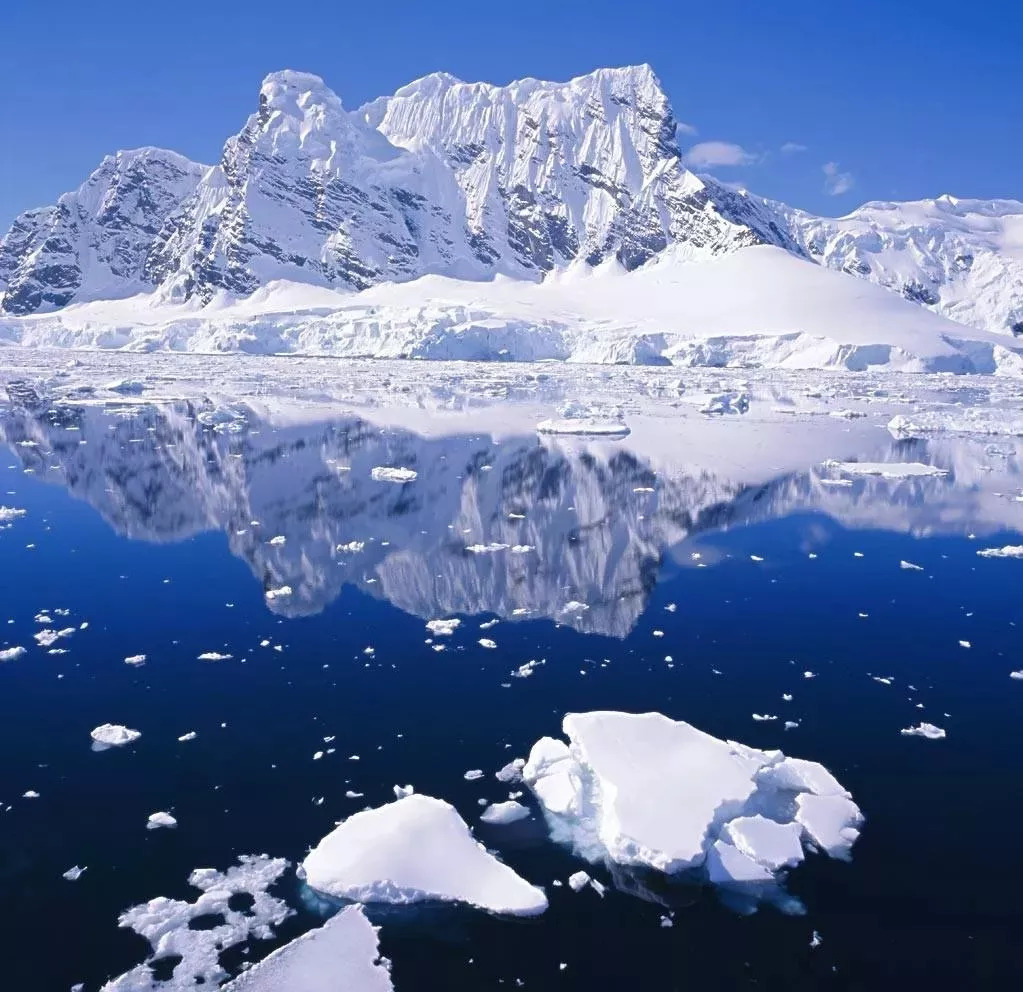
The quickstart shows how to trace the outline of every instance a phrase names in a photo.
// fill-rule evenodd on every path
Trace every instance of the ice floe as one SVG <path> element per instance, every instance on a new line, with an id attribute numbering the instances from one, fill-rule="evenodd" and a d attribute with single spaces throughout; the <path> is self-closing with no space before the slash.
<path id="1" fill-rule="evenodd" d="M 945 730 L 933 724 L 922 721 L 918 727 L 903 728 L 900 732 L 902 736 L 917 736 L 932 740 L 944 739 L 947 735 Z"/>
<path id="2" fill-rule="evenodd" d="M 852 475 L 863 475 L 878 476 L 889 479 L 900 479 L 918 477 L 940 477 L 948 475 L 948 470 L 932 465 L 914 462 L 862 462 L 858 461 L 850 462 L 828 461 L 824 466 Z"/>
<path id="3" fill-rule="evenodd" d="M 76 865 L 62 873 L 62 878 L 68 881 L 77 881 L 87 869 L 80 866 Z"/>
<path id="4" fill-rule="evenodd" d="M 5 649 L 0 649 L 0 662 L 10 661 L 18 658 L 26 653 L 26 649 L 22 646 L 15 646 Z"/>
<path id="5" fill-rule="evenodd" d="M 4 505 L 0 505 L 0 525 L 8 525 L 14 521 L 26 515 L 26 510 L 18 508 L 10 507 Z"/>
<path id="6" fill-rule="evenodd" d="M 1000 548 L 995 547 L 978 550 L 976 555 L 987 558 L 1023 558 L 1023 545 L 1008 545 Z"/>
<path id="7" fill-rule="evenodd" d="M 556 435 L 566 435 L 623 438 L 631 434 L 631 429 L 624 422 L 591 418 L 562 418 L 545 420 L 537 423 L 536 430 L 539 434 Z"/>
<path id="8" fill-rule="evenodd" d="M 456 618 L 451 619 L 435 619 L 427 621 L 426 628 L 435 636 L 451 636 L 461 624 L 461 620 Z"/>
<path id="9" fill-rule="evenodd" d="M 273 928 L 285 920 L 292 912 L 282 900 L 267 892 L 288 866 L 286 861 L 262 856 L 241 856 L 238 864 L 221 873 L 210 868 L 195 869 L 189 877 L 189 884 L 203 892 L 194 902 L 159 897 L 131 908 L 119 916 L 119 926 L 134 931 L 150 943 L 151 953 L 146 961 L 102 986 L 101 992 L 183 992 L 200 987 L 215 989 L 229 976 L 219 958 L 224 950 L 254 938 L 264 940 L 274 937 Z M 150 964 L 178 959 L 166 981 L 159 981 Z M 242 893 L 252 896 L 248 910 L 232 908 L 231 897 Z M 192 920 L 218 917 L 223 921 L 210 928 L 191 928 Z"/>
<path id="10" fill-rule="evenodd" d="M 171 829 L 176 828 L 177 824 L 176 818 L 164 811 L 160 811 L 152 814 L 148 817 L 147 824 L 147 830 L 152 830 L 164 828 Z"/>
<path id="11" fill-rule="evenodd" d="M 719 739 L 657 713 L 596 712 L 566 715 L 562 728 L 569 742 L 544 737 L 534 745 L 522 776 L 542 805 L 553 839 L 568 845 L 590 862 L 608 861 L 633 870 L 651 869 L 671 875 L 691 873 L 719 884 L 775 883 L 779 869 L 797 862 L 794 839 L 803 847 L 819 848 L 836 857 L 847 857 L 858 836 L 863 816 L 839 782 L 820 764 Z"/>
<path id="12" fill-rule="evenodd" d="M 496 803 L 489 805 L 480 816 L 481 821 L 485 823 L 502 825 L 516 822 L 529 817 L 530 813 L 528 808 L 513 799 L 504 802 Z"/>
<path id="13" fill-rule="evenodd" d="M 466 823 L 450 804 L 428 796 L 414 794 L 380 807 L 355 813 L 319 842 L 302 863 L 305 880 L 313 890 L 330 897 L 368 903 L 379 902 L 404 904 L 422 901 L 462 902 L 500 914 L 531 916 L 544 912 L 548 904 L 544 894 L 490 854 L 473 837 Z"/>
<path id="14" fill-rule="evenodd" d="M 232 659 L 232 655 L 229 653 L 223 653 L 215 651 L 210 651 L 208 652 L 204 652 L 198 655 L 198 660 L 207 661 L 213 661 L 213 662 Z"/>
<path id="15" fill-rule="evenodd" d="M 361 906 L 346 906 L 320 927 L 306 933 L 282 947 L 223 987 L 223 992 L 390 992 L 393 988 L 387 963 L 380 957 L 377 931 L 367 918 Z"/>
<path id="16" fill-rule="evenodd" d="M 96 727 L 91 732 L 94 750 L 105 750 L 112 747 L 124 746 L 133 742 L 141 737 L 141 732 L 124 726 L 106 723 Z"/>
<path id="17" fill-rule="evenodd" d="M 138 654 L 136 655 L 128 656 L 124 658 L 124 663 L 130 665 L 135 665 L 135 666 L 144 664 L 146 660 L 146 654 Z"/>
<path id="18" fill-rule="evenodd" d="M 403 484 L 415 481 L 418 475 L 416 471 L 408 468 L 400 467 L 374 467 L 371 471 L 371 478 L 376 481 L 390 482 Z"/>

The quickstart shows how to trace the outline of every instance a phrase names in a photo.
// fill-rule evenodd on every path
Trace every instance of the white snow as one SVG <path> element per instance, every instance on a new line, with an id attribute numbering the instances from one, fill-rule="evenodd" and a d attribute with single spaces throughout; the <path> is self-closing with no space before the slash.
<path id="1" fill-rule="evenodd" d="M 306 933 L 280 948 L 222 988 L 224 992 L 389 992 L 393 989 L 387 964 L 380 959 L 377 931 L 367 919 L 361 905 L 345 906 L 323 925 Z"/>
<path id="2" fill-rule="evenodd" d="M 481 815 L 481 821 L 490 824 L 510 824 L 529 817 L 529 809 L 513 799 L 504 802 L 489 804 Z"/>
<path id="3" fill-rule="evenodd" d="M 933 740 L 944 739 L 947 735 L 945 730 L 930 723 L 922 722 L 919 726 L 902 729 L 900 732 L 902 736 L 918 736 Z"/>
<path id="4" fill-rule="evenodd" d="M 94 744 L 94 749 L 102 749 L 127 745 L 133 742 L 141 737 L 141 732 L 119 725 L 105 723 L 92 730 L 90 735 Z"/>
<path id="5" fill-rule="evenodd" d="M 527 882 L 490 854 L 473 838 L 466 823 L 449 803 L 416 793 L 384 806 L 354 814 L 329 834 L 308 854 L 302 866 L 306 882 L 315 890 L 331 897 L 366 902 L 410 903 L 427 900 L 467 903 L 496 913 L 529 916 L 544 912 L 548 903 L 542 891 Z"/>
<path id="6" fill-rule="evenodd" d="M 858 836 L 862 815 L 834 777 L 819 764 L 718 739 L 657 713 L 635 714 L 600 711 L 566 716 L 562 726 L 569 743 L 545 737 L 534 745 L 522 775 L 543 807 L 553 838 L 593 863 L 606 859 L 627 867 L 650 868 L 670 874 L 697 869 L 718 879 L 768 881 L 783 863 L 796 861 L 793 837 L 845 858 Z"/>

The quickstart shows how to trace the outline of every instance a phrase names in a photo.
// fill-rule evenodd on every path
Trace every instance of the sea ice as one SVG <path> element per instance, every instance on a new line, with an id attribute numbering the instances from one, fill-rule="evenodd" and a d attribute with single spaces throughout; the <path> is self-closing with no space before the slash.
<path id="1" fill-rule="evenodd" d="M 529 809 L 521 804 L 512 800 L 489 805 L 480 816 L 481 821 L 490 824 L 497 824 L 501 825 L 513 823 L 526 818 L 530 815 Z"/>
<path id="2" fill-rule="evenodd" d="M 9 524 L 15 520 L 25 516 L 27 511 L 23 509 L 4 506 L 0 504 L 0 525 L 4 525 Z"/>
<path id="3" fill-rule="evenodd" d="M 900 569 L 904 570 L 919 571 L 924 571 L 921 566 L 905 560 L 900 560 Z"/>
<path id="4" fill-rule="evenodd" d="M 487 638 L 481 638 L 478 642 L 479 646 L 489 649 L 495 649 L 497 646 L 496 642 L 491 639 Z"/>
<path id="5" fill-rule="evenodd" d="M 92 730 L 90 735 L 92 739 L 94 750 L 104 750 L 108 748 L 123 746 L 131 743 L 141 737 L 141 732 L 126 727 L 122 725 L 116 725 L 107 723 L 99 726 Z"/>
<path id="6" fill-rule="evenodd" d="M 266 891 L 287 868 L 287 861 L 259 856 L 241 856 L 238 864 L 221 873 L 210 868 L 195 869 L 189 877 L 189 884 L 203 891 L 194 902 L 158 897 L 128 910 L 119 917 L 119 927 L 133 930 L 149 942 L 152 951 L 146 961 L 104 985 L 100 992 L 193 992 L 196 987 L 215 989 L 229 976 L 219 958 L 223 951 L 252 939 L 271 939 L 274 929 L 292 913 L 286 903 Z M 175 960 L 169 979 L 160 982 L 149 965 L 158 961 L 169 963 Z M 253 898 L 249 909 L 232 909 L 231 897 L 244 892 Z M 223 920 L 214 927 L 192 929 L 190 924 L 193 920 L 218 916 Z"/>
<path id="7" fill-rule="evenodd" d="M 228 660 L 232 658 L 232 655 L 228 653 L 222 653 L 214 651 L 209 651 L 198 655 L 198 660 L 209 661 L 217 661 Z"/>
<path id="8" fill-rule="evenodd" d="M 177 820 L 167 812 L 161 811 L 152 814 L 148 817 L 147 824 L 147 830 L 153 830 L 163 828 L 167 828 L 171 829 L 177 827 Z"/>
<path id="9" fill-rule="evenodd" d="M 382 481 L 402 484 L 414 481 L 417 477 L 418 473 L 414 470 L 402 467 L 374 467 L 371 471 L 371 478 L 376 481 Z"/>
<path id="10" fill-rule="evenodd" d="M 367 918 L 361 906 L 354 905 L 345 907 L 320 927 L 306 933 L 280 948 L 222 988 L 222 992 L 390 992 L 393 988 L 387 963 L 380 957 L 377 931 Z"/>
<path id="11" fill-rule="evenodd" d="M 450 619 L 434 619 L 427 622 L 425 627 L 435 636 L 451 636 L 460 625 L 462 620 L 455 618 Z"/>
<path id="12" fill-rule="evenodd" d="M 146 660 L 146 654 L 138 654 L 136 655 L 128 656 L 124 658 L 124 663 L 130 665 L 142 665 Z"/>
<path id="13" fill-rule="evenodd" d="M 449 803 L 423 795 L 415 794 L 380 807 L 355 813 L 319 842 L 303 862 L 304 877 L 311 888 L 330 897 L 369 903 L 380 902 L 403 904 L 427 900 L 467 903 L 496 913 L 529 916 L 540 914 L 548 907 L 545 895 L 491 855 L 474 839 L 466 823 Z"/>
<path id="14" fill-rule="evenodd" d="M 865 475 L 878 476 L 889 479 L 899 479 L 932 476 L 939 477 L 949 475 L 948 470 L 931 465 L 913 462 L 906 463 L 890 462 L 848 462 L 828 461 L 824 466 L 852 475 Z"/>
<path id="15" fill-rule="evenodd" d="M 15 646 L 5 649 L 0 649 L 0 662 L 11 661 L 25 654 L 27 650 L 22 646 Z"/>
<path id="16" fill-rule="evenodd" d="M 839 783 L 823 765 L 715 738 L 682 721 L 675 722 L 658 713 L 597 712 L 566 715 L 562 726 L 569 743 L 543 737 L 533 748 L 522 775 L 542 805 L 553 838 L 595 864 L 607 860 L 623 866 L 672 874 L 693 871 L 714 881 L 772 882 L 778 869 L 799 861 L 799 844 L 818 847 L 839 858 L 847 855 L 858 835 L 863 816 Z"/>
<path id="17" fill-rule="evenodd" d="M 574 873 L 569 877 L 568 882 L 569 887 L 575 892 L 579 892 L 589 884 L 591 880 L 590 876 L 584 871 L 581 870 Z"/>
<path id="18" fill-rule="evenodd" d="M 70 881 L 77 881 L 82 875 L 86 871 L 86 867 L 81 867 L 76 865 L 61 874 L 63 879 Z"/>
<path id="19" fill-rule="evenodd" d="M 945 730 L 927 722 L 922 722 L 918 727 L 903 728 L 900 732 L 902 736 L 917 736 L 932 740 L 944 739 L 947 735 Z"/>
<path id="20" fill-rule="evenodd" d="M 976 551 L 978 556 L 989 558 L 1023 558 L 1023 545 L 1009 545 L 999 548 L 988 548 Z"/>

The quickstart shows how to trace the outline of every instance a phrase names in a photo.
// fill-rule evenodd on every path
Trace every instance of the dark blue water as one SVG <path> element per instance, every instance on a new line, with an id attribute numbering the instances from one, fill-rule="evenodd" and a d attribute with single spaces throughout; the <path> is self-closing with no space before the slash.
<path id="1" fill-rule="evenodd" d="M 507 792 L 489 774 L 546 734 L 557 735 L 563 713 L 598 708 L 663 712 L 719 736 L 824 762 L 853 794 L 868 820 L 849 864 L 811 856 L 788 882 L 808 913 L 736 915 L 709 892 L 694 892 L 669 930 L 658 925 L 665 908 L 610 887 L 606 897 L 549 887 L 550 911 L 535 921 L 500 920 L 472 910 L 373 911 L 398 990 L 541 989 L 973 989 L 1014 987 L 1020 980 L 1023 789 L 1020 760 L 1023 683 L 1008 677 L 1023 665 L 1019 561 L 978 559 L 968 517 L 927 537 L 861 526 L 872 500 L 905 507 L 907 526 L 953 490 L 956 482 L 855 483 L 860 523 L 854 530 L 800 498 L 806 480 L 778 479 L 761 495 L 737 485 L 662 478 L 627 448 L 561 451 L 526 437 L 495 446 L 486 437 L 431 441 L 380 432 L 355 419 L 277 431 L 249 420 L 218 431 L 189 408 L 6 413 L 0 502 L 28 512 L 0 534 L 0 647 L 23 644 L 28 654 L 0 666 L 0 988 L 62 990 L 82 981 L 90 991 L 145 958 L 145 941 L 116 927 L 119 911 L 158 895 L 195 898 L 185 879 L 195 866 L 227 867 L 239 853 L 264 852 L 296 861 L 344 815 L 391 800 L 395 782 L 452 801 L 469 823 L 478 823 L 479 799 L 502 800 Z M 546 886 L 583 865 L 547 841 L 537 820 L 513 830 L 476 825 L 477 835 L 528 880 Z M 508 565 L 509 554 L 466 555 L 466 542 L 495 539 L 512 511 L 531 521 L 535 562 Z M 93 754 L 88 732 L 102 722 L 123 723 L 144 733 L 134 746 Z M 55 644 L 69 653 L 54 656 L 34 644 L 35 614 L 60 608 L 55 627 L 89 625 Z M 439 654 L 426 643 L 425 618 L 450 615 L 463 597 L 462 627 Z M 409 486 L 367 485 L 365 465 L 414 463 L 421 477 Z M 282 941 L 318 923 L 290 875 L 282 889 L 299 912 L 281 930 Z M 925 718 L 947 729 L 946 741 L 903 738 L 898 731 Z M 575 598 L 592 605 L 576 626 L 558 623 L 560 605 Z M 366 538 L 365 565 L 352 566 L 334 546 Z M 146 832 L 148 814 L 171 809 L 179 829 Z M 287 580 L 294 596 L 270 610 L 263 593 Z M 753 711 L 801 721 L 797 730 L 751 720 Z M 983 545 L 1018 543 L 1018 534 L 986 528 Z M 508 674 L 533 657 L 547 660 L 526 680 Z M 74 884 L 60 878 L 75 863 L 89 868 Z M 211 649 L 234 655 L 216 664 L 196 660 Z M 337 752 L 312 761 L 330 734 Z M 511 619 L 511 606 L 527 603 L 531 617 Z M 462 779 L 468 768 L 488 770 L 481 782 Z M 616 512 L 594 512 L 596 494 Z M 143 652 L 144 667 L 122 661 Z"/>

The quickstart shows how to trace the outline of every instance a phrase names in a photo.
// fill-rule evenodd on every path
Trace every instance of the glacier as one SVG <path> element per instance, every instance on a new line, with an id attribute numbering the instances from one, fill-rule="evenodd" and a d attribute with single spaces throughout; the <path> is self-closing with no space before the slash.
<path id="1" fill-rule="evenodd" d="M 401 358 L 864 370 L 876 366 L 919 372 L 1023 373 L 1016 336 L 1023 331 L 1023 203 L 948 198 L 901 204 L 868 204 L 843 219 L 818 218 L 688 170 L 673 109 L 652 68 L 640 65 L 596 71 L 562 83 L 526 79 L 501 87 L 434 73 L 352 111 L 317 75 L 290 70 L 271 73 L 262 83 L 256 108 L 214 166 L 195 163 L 167 150 L 144 148 L 109 156 L 78 190 L 18 217 L 0 241 L 0 344 L 77 348 Z"/>

